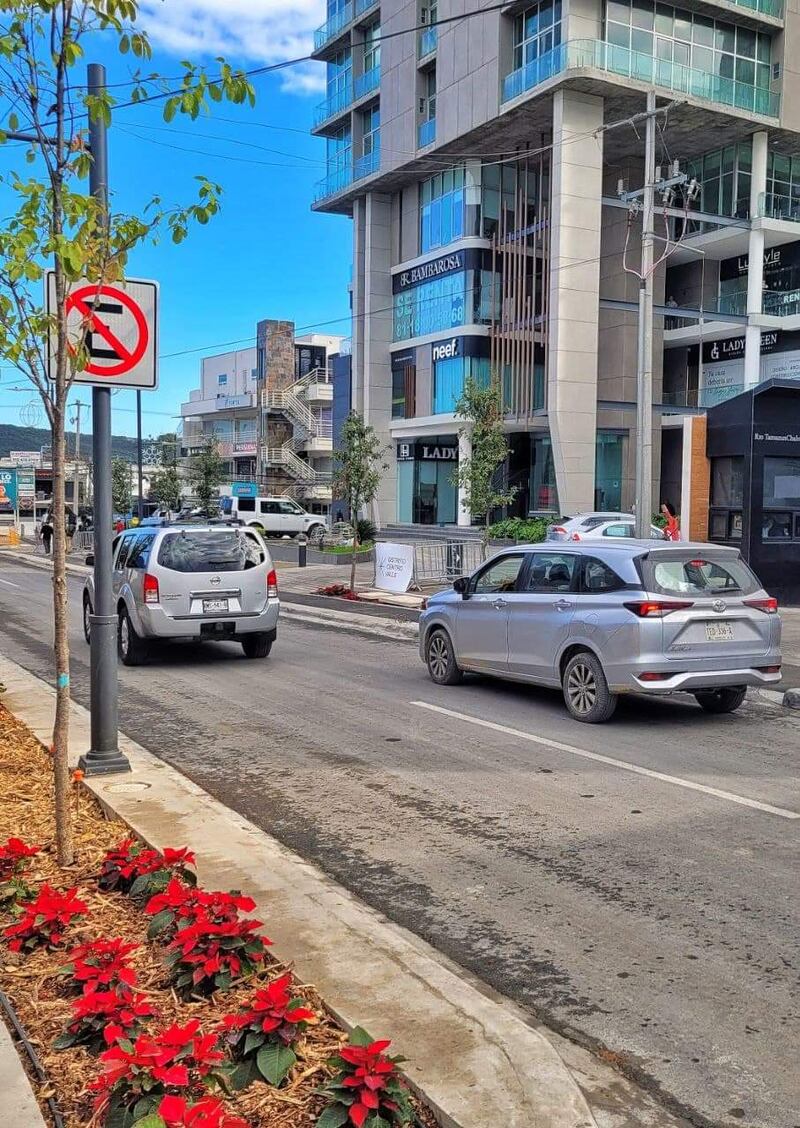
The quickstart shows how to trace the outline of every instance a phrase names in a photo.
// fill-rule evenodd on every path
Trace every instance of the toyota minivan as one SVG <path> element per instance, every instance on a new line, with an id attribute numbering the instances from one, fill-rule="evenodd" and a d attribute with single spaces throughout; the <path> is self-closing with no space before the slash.
<path id="1" fill-rule="evenodd" d="M 457 580 L 451 589 L 430 597 L 420 616 L 419 650 L 434 683 L 454 685 L 467 670 L 561 689 L 568 712 L 579 721 L 595 723 L 610 719 L 620 694 L 633 692 L 660 696 L 681 692 L 692 693 L 701 707 L 709 713 L 729 713 L 741 706 L 748 686 L 766 686 L 781 680 L 780 621 L 776 599 L 768 595 L 737 549 L 708 544 L 602 539 L 595 541 L 533 544 L 501 551 L 468 577 Z"/>

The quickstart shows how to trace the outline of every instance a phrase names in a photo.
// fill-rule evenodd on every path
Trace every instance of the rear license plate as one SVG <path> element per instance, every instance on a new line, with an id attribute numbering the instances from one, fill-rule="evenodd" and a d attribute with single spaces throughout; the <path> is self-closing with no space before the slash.
<path id="1" fill-rule="evenodd" d="M 709 622 L 705 623 L 706 641 L 729 641 L 733 640 L 734 636 L 732 624 L 728 623 Z"/>
<path id="2" fill-rule="evenodd" d="M 203 599 L 203 613 L 208 614 L 223 614 L 228 612 L 228 599 Z"/>

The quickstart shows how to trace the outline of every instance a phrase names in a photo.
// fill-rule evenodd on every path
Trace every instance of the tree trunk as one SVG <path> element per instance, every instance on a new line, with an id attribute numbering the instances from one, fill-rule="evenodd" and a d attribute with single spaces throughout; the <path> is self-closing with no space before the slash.
<path id="1" fill-rule="evenodd" d="M 57 686 L 52 748 L 54 779 L 57 859 L 60 866 L 71 866 L 74 860 L 72 819 L 70 801 L 70 781 L 68 760 L 70 704 L 68 621 L 68 599 L 66 574 L 65 467 L 65 425 L 66 391 L 58 392 L 52 423 L 53 497 L 53 568 L 54 640 Z"/>
<path id="2" fill-rule="evenodd" d="M 350 590 L 355 592 L 357 554 L 359 545 L 359 538 L 357 524 L 354 523 L 353 549 L 351 563 Z"/>

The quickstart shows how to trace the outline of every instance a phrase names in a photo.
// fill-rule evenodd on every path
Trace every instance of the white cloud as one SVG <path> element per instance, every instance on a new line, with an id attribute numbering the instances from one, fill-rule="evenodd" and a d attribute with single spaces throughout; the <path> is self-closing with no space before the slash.
<path id="1" fill-rule="evenodd" d="M 232 64 L 250 68 L 261 63 L 272 64 L 309 54 L 313 44 L 313 32 L 325 19 L 325 0 L 140 0 L 140 24 L 148 33 L 154 46 L 181 58 L 209 60 L 221 54 Z M 279 72 L 284 89 L 305 93 L 317 92 L 324 89 L 324 69 L 320 63 L 304 63 Z"/>

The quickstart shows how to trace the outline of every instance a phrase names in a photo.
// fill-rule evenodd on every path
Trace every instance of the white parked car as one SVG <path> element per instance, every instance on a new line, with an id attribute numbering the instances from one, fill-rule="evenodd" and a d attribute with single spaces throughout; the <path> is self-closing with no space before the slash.
<path id="1" fill-rule="evenodd" d="M 581 513 L 569 518 L 564 518 L 549 527 L 546 539 L 550 541 L 567 541 L 573 539 L 580 539 L 592 529 L 608 521 L 618 521 L 635 522 L 632 514 L 619 511 L 597 511 Z M 573 536 L 577 533 L 578 537 Z"/>
<path id="2" fill-rule="evenodd" d="M 304 532 L 312 542 L 319 542 L 327 531 L 325 520 L 321 515 L 308 513 L 297 502 L 285 497 L 225 497 L 220 500 L 220 507 L 225 516 L 237 518 L 249 526 L 256 527 L 268 536 L 296 536 Z"/>
<path id="3" fill-rule="evenodd" d="M 621 519 L 608 520 L 594 526 L 584 533 L 574 534 L 568 539 L 574 541 L 591 541 L 603 538 L 622 538 L 635 539 L 635 525 L 632 517 Z M 665 537 L 663 528 L 650 524 L 650 539 L 664 541 Z"/>

